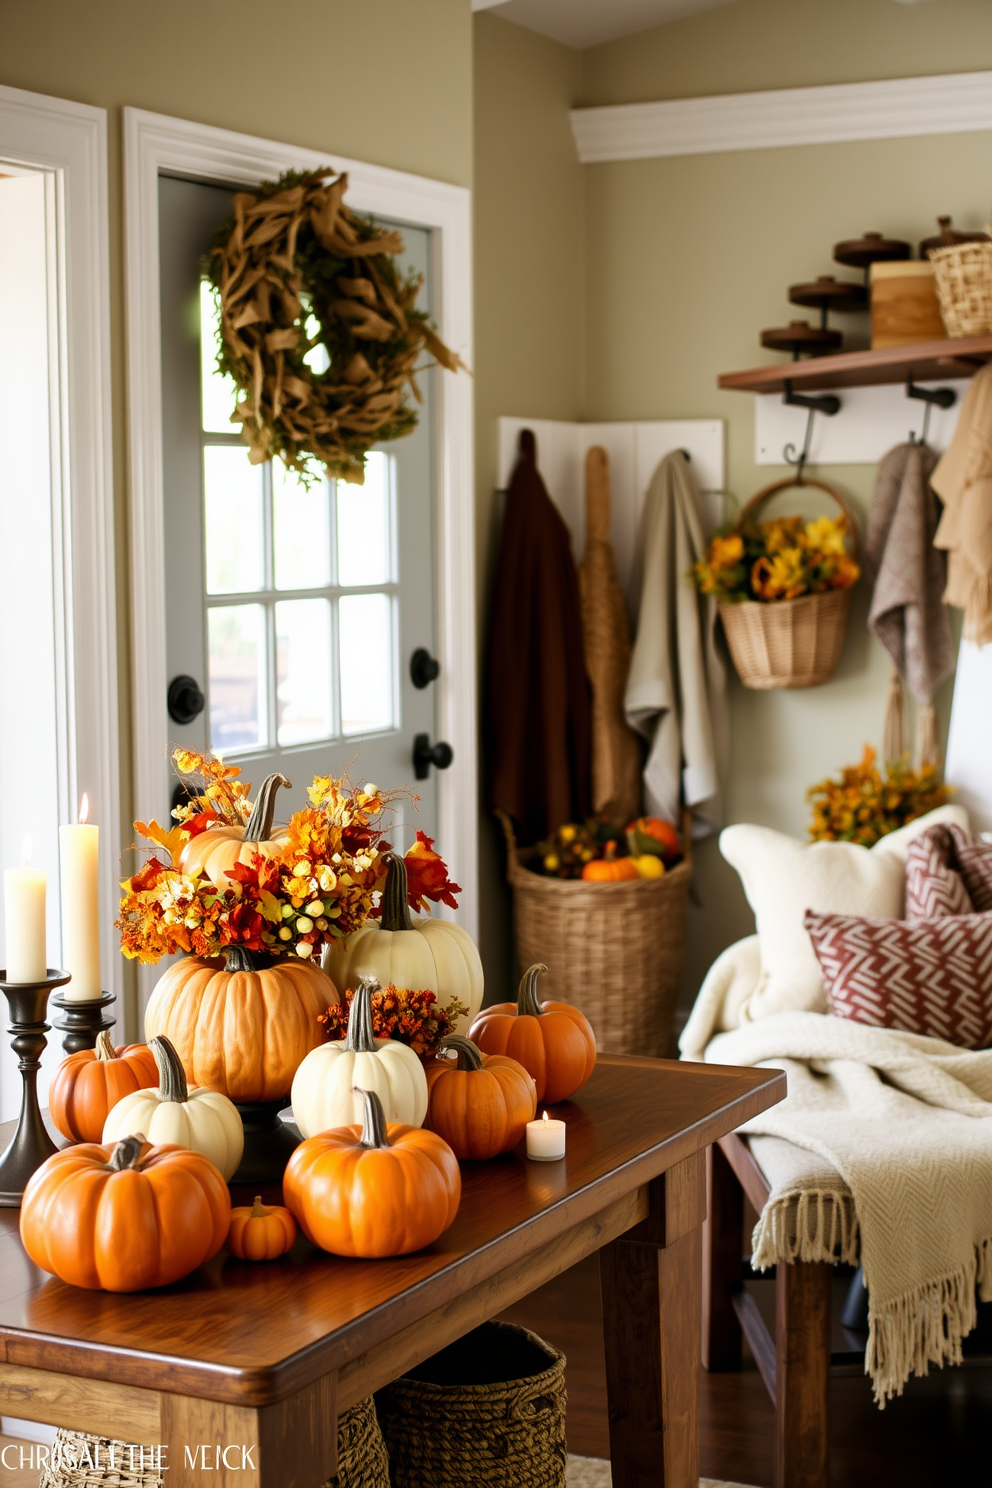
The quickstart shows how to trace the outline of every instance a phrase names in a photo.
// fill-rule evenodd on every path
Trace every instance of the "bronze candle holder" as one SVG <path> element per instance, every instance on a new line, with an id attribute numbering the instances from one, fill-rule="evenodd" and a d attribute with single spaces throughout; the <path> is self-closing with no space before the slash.
<path id="1" fill-rule="evenodd" d="M 62 1014 L 62 1018 L 54 1020 L 56 1028 L 65 1034 L 62 1045 L 66 1055 L 95 1047 L 96 1039 L 100 1032 L 114 1026 L 115 1016 L 107 1011 L 116 999 L 112 992 L 103 992 L 99 998 L 82 1001 L 68 999 L 61 993 L 52 998 L 52 1006 Z"/>
<path id="2" fill-rule="evenodd" d="M 37 1092 L 37 1077 L 50 1026 L 45 1020 L 50 992 L 71 980 L 68 972 L 49 968 L 45 980 L 40 982 L 14 983 L 6 981 L 4 972 L 0 972 L 0 987 L 8 1003 L 11 1045 L 18 1057 L 18 1065 L 22 1079 L 22 1100 L 18 1124 L 12 1140 L 0 1158 L 0 1207 L 20 1207 L 24 1190 L 31 1176 L 42 1163 L 57 1150 L 43 1122 Z"/>

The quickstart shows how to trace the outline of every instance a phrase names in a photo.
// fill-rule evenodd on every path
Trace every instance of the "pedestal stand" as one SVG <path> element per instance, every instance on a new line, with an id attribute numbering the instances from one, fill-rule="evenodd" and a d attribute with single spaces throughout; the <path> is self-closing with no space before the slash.
<path id="1" fill-rule="evenodd" d="M 243 1124 L 245 1140 L 243 1157 L 238 1169 L 230 1181 L 231 1185 L 252 1185 L 281 1182 L 287 1162 L 301 1139 L 296 1130 L 281 1120 L 279 1113 L 290 1104 L 288 1098 L 274 1102 L 235 1103 Z"/>
<path id="2" fill-rule="evenodd" d="M 112 1028 L 116 1018 L 108 1010 L 116 999 L 112 992 L 103 992 L 99 998 L 85 1001 L 67 999 L 63 993 L 52 998 L 52 1006 L 63 1014 L 62 1019 L 55 1019 L 55 1026 L 64 1033 L 63 1048 L 67 1055 L 95 1047 L 96 1038 L 102 1030 Z"/>
<path id="3" fill-rule="evenodd" d="M 44 1126 L 37 1094 L 37 1076 L 49 1026 L 45 1020 L 50 992 L 70 981 L 69 973 L 49 968 L 45 980 L 34 983 L 12 983 L 5 980 L 5 973 L 0 972 L 0 986 L 8 1005 L 11 1045 L 16 1054 L 23 1084 L 20 1116 L 14 1136 L 0 1159 L 0 1207 L 20 1207 L 24 1189 L 33 1173 L 50 1156 L 58 1150 Z"/>

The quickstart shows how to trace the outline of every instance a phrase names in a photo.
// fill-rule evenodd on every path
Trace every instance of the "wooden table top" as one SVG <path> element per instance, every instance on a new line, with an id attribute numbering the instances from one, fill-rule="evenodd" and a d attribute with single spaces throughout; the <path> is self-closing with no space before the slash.
<path id="1" fill-rule="evenodd" d="M 237 1261 L 224 1251 L 181 1283 L 156 1291 L 121 1295 L 73 1288 L 31 1264 L 20 1243 L 17 1210 L 0 1210 L 0 1360 L 19 1365 L 256 1406 L 284 1398 L 469 1291 L 785 1097 L 785 1075 L 778 1072 L 602 1055 L 590 1080 L 574 1099 L 553 1109 L 567 1121 L 567 1157 L 560 1163 L 528 1163 L 521 1148 L 493 1162 L 462 1164 L 463 1198 L 456 1221 L 434 1245 L 412 1256 L 368 1262 L 328 1256 L 300 1238 L 289 1256 L 266 1265 Z M 0 1144 L 14 1127 L 0 1128 Z"/>

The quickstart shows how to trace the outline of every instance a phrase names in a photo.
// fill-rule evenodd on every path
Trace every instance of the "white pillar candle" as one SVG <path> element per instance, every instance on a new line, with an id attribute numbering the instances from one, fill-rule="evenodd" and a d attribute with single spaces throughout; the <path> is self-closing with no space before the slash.
<path id="1" fill-rule="evenodd" d="M 95 1000 L 102 996 L 99 941 L 98 871 L 99 827 L 86 823 L 88 800 L 84 793 L 81 804 L 78 824 L 60 826 L 60 872 L 62 919 L 62 965 L 72 978 L 64 990 L 65 1001 Z"/>
<path id="2" fill-rule="evenodd" d="M 5 934 L 6 958 L 5 976 L 9 983 L 27 983 L 44 981 L 47 973 L 46 934 L 46 875 L 43 870 L 30 868 L 31 838 L 30 833 L 25 836 L 22 856 L 23 868 L 7 869 L 4 874 Z"/>
<path id="3" fill-rule="evenodd" d="M 526 1151 L 528 1159 L 536 1161 L 553 1161 L 565 1158 L 565 1121 L 549 1118 L 546 1110 L 541 1118 L 528 1122 L 526 1129 Z"/>

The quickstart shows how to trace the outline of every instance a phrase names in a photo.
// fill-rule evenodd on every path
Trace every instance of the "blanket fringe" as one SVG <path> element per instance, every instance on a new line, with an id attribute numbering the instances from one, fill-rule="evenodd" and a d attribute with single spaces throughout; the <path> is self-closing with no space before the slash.
<path id="1" fill-rule="evenodd" d="M 765 1205 L 753 1233 L 752 1244 L 752 1267 L 763 1270 L 782 1261 L 787 1263 L 795 1260 L 858 1265 L 861 1233 L 851 1195 L 833 1190 L 809 1189 L 793 1189 L 777 1195 Z"/>

